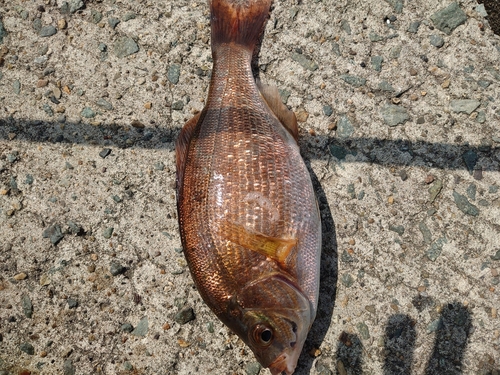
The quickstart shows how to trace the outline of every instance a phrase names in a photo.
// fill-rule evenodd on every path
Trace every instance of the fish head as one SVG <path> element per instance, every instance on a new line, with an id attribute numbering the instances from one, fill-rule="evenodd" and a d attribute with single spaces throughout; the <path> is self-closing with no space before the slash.
<path id="1" fill-rule="evenodd" d="M 251 349 L 262 366 L 270 369 L 271 373 L 275 375 L 285 372 L 289 375 L 293 373 L 308 333 L 312 321 L 311 304 L 298 287 L 286 278 L 279 275 L 275 275 L 244 288 L 238 297 L 239 304 L 242 308 L 242 326 L 244 330 L 240 336 Z"/>

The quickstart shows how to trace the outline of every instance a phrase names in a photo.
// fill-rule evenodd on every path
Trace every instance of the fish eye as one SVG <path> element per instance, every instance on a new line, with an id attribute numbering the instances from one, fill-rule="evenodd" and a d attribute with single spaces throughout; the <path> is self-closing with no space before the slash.
<path id="1" fill-rule="evenodd" d="M 266 329 L 261 332 L 261 340 L 266 343 L 270 341 L 272 338 L 272 334 L 271 330 L 267 329 Z"/>
<path id="2" fill-rule="evenodd" d="M 258 324 L 254 329 L 253 336 L 254 341 L 259 344 L 266 346 L 270 344 L 272 341 L 274 336 L 273 331 L 270 327 Z"/>

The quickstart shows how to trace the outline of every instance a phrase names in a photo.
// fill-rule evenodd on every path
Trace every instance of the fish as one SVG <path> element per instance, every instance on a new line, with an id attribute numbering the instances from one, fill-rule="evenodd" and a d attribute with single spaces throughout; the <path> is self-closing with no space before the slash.
<path id="1" fill-rule="evenodd" d="M 213 66 L 208 95 L 203 109 L 183 126 L 176 141 L 176 188 L 179 229 L 185 256 L 194 282 L 202 298 L 217 317 L 251 349 L 259 363 L 274 375 L 294 372 L 308 333 L 315 318 L 318 304 L 321 243 L 321 218 L 310 175 L 297 143 L 298 129 L 295 114 L 282 103 L 277 88 L 257 82 L 252 73 L 252 57 L 262 37 L 269 14 L 271 0 L 210 0 L 210 11 Z"/>

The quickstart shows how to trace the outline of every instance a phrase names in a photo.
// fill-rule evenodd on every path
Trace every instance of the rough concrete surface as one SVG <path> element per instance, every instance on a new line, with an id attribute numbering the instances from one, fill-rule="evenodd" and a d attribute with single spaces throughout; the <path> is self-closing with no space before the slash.
<path id="1" fill-rule="evenodd" d="M 208 9 L 205 1 L 62 0 L 0 0 L 0 374 L 259 374 L 266 374 L 243 343 L 217 320 L 197 294 L 183 257 L 176 219 L 174 141 L 183 123 L 203 107 L 211 70 Z M 322 214 L 324 232 L 319 313 L 299 362 L 298 374 L 500 374 L 500 191 L 500 38 L 490 30 L 484 7 L 471 0 L 395 0 L 377 1 L 275 0 L 257 62 L 261 81 L 277 85 L 285 103 L 299 115 L 302 154 L 310 166 Z"/>

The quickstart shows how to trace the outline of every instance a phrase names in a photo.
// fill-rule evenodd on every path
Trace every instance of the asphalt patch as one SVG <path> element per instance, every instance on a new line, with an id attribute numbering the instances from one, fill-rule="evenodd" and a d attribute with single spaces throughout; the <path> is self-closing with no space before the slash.
<path id="1" fill-rule="evenodd" d="M 490 25 L 492 29 L 495 34 L 500 35 L 500 2 L 497 1 L 499 0 L 484 0 L 484 5 L 488 14 L 488 18 Z"/>

